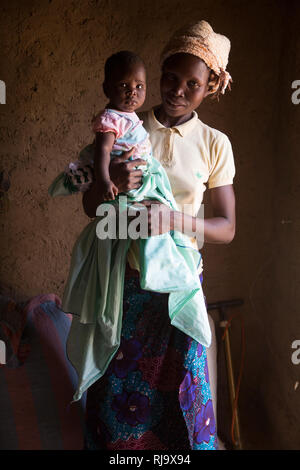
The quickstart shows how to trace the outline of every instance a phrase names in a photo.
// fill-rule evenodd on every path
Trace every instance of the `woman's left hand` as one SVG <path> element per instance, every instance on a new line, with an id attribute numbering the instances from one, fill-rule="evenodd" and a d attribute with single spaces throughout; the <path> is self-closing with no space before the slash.
<path id="1" fill-rule="evenodd" d="M 144 200 L 139 203 L 143 205 L 147 208 L 148 214 L 148 232 L 149 236 L 153 236 L 158 235 L 174 230 L 174 211 L 166 205 L 155 200 Z"/>

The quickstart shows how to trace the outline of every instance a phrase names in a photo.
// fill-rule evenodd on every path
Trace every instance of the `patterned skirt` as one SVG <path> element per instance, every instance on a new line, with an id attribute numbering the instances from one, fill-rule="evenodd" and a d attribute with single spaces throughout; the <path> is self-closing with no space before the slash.
<path id="1" fill-rule="evenodd" d="M 209 382 L 206 352 L 204 347 L 171 325 L 168 314 L 168 295 L 142 290 L 139 284 L 139 274 L 127 266 L 124 285 L 123 318 L 121 341 L 120 347 L 104 376 L 92 385 L 87 392 L 85 431 L 85 449 L 128 450 L 215 450 L 217 446 L 216 428 Z"/>

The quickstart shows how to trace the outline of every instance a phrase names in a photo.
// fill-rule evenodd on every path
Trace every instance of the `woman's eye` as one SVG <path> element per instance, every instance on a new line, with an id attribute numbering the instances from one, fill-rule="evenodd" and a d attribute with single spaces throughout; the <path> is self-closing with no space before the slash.
<path id="1" fill-rule="evenodd" d="M 196 88 L 200 86 L 198 82 L 194 81 L 189 81 L 191 82 L 188 82 L 189 87 L 192 88 Z"/>

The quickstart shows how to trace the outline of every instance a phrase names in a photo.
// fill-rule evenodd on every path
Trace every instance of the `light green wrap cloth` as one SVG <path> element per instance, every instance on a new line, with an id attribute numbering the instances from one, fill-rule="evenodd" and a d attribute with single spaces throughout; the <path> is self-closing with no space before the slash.
<path id="1" fill-rule="evenodd" d="M 150 156 L 146 167 L 143 172 L 143 184 L 139 189 L 130 191 L 125 195 L 118 196 L 115 201 L 110 201 L 100 205 L 97 210 L 97 217 L 85 227 L 77 240 L 73 249 L 70 270 L 62 301 L 62 310 L 73 313 L 73 319 L 67 343 L 68 356 L 77 371 L 79 379 L 78 387 L 73 397 L 74 401 L 79 400 L 86 389 L 102 376 L 119 347 L 122 321 L 123 288 L 127 254 L 132 238 L 111 238 L 101 239 L 97 236 L 100 226 L 117 221 L 117 230 L 121 225 L 121 220 L 126 214 L 129 208 L 134 209 L 134 203 L 147 199 L 154 199 L 167 205 L 174 210 L 178 210 L 166 172 L 157 160 Z M 211 333 L 202 289 L 197 270 L 201 256 L 193 247 L 189 238 L 182 233 L 170 231 L 161 235 L 137 239 L 139 250 L 140 286 L 144 289 L 169 294 L 169 315 L 171 324 L 207 347 L 211 344 Z M 49 189 L 49 194 L 54 197 L 60 195 L 68 195 L 72 193 L 66 182 L 65 174 L 61 173 L 54 181 Z M 129 234 L 131 221 L 127 225 Z"/>

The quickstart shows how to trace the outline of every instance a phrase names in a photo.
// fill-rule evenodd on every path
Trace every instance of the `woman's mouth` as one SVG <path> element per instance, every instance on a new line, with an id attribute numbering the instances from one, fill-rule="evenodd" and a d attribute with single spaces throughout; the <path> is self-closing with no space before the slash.
<path id="1" fill-rule="evenodd" d="M 167 98 L 166 101 L 167 105 L 172 108 L 175 109 L 181 108 L 186 106 L 182 103 L 175 101 L 171 100 Z"/>

